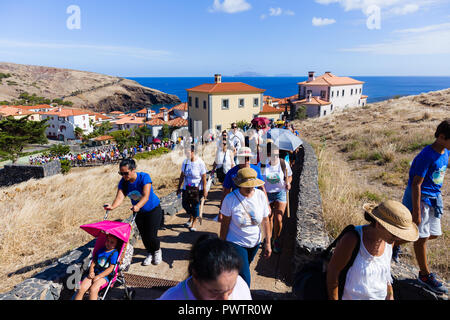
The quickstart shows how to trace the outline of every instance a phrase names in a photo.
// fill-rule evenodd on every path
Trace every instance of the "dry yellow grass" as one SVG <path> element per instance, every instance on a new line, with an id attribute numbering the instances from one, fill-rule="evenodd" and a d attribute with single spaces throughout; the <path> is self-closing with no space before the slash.
<path id="1" fill-rule="evenodd" d="M 365 201 L 377 203 L 386 199 L 401 201 L 408 178 L 410 163 L 424 146 L 434 141 L 434 133 L 438 124 L 444 119 L 450 117 L 450 89 L 413 97 L 405 97 L 373 104 L 363 108 L 345 110 L 323 118 L 298 121 L 294 123 L 304 139 L 312 144 L 318 156 L 319 162 L 319 186 L 323 202 L 324 219 L 328 230 L 335 238 L 346 225 L 365 223 L 361 207 Z M 429 260 L 431 268 L 447 280 L 449 276 L 449 257 L 448 250 L 449 244 L 450 186 L 449 178 L 446 178 L 442 190 L 444 201 L 444 215 L 442 219 L 443 236 L 435 240 L 429 242 Z M 416 266 L 412 245 L 408 244 L 405 248 L 411 256 L 406 260 Z"/>
<path id="2" fill-rule="evenodd" d="M 90 241 L 92 237 L 80 229 L 80 225 L 100 221 L 104 218 L 103 203 L 112 203 L 115 196 L 120 178 L 118 174 L 118 166 L 114 165 L 94 168 L 75 169 L 67 175 L 58 175 L 38 180 L 33 180 L 5 188 L 0 189 L 0 268 L 0 294 L 10 290 L 18 283 L 42 270 L 43 266 L 36 266 L 47 260 L 53 260 L 74 249 Z M 176 190 L 181 167 L 180 163 L 183 159 L 183 154 L 174 152 L 154 159 L 137 161 L 138 166 L 137 170 L 149 173 L 152 179 L 155 192 L 160 198 Z M 109 220 L 124 219 L 131 214 L 129 201 L 125 200 L 123 204 L 109 215 Z M 214 145 L 210 144 L 206 149 L 203 158 L 206 164 L 213 164 Z M 31 268 L 29 272 L 23 272 L 23 268 Z"/>

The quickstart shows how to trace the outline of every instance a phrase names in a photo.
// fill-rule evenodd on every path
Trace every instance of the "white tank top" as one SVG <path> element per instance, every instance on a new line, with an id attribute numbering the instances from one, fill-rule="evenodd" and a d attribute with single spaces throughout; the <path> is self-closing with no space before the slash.
<path id="1" fill-rule="evenodd" d="M 383 253 L 380 257 L 373 256 L 368 252 L 363 243 L 363 226 L 356 226 L 355 228 L 360 236 L 360 248 L 357 256 L 352 266 L 348 271 L 345 284 L 342 300 L 385 300 L 387 293 L 387 284 L 392 283 L 391 270 L 392 244 L 385 243 L 385 248 Z"/>

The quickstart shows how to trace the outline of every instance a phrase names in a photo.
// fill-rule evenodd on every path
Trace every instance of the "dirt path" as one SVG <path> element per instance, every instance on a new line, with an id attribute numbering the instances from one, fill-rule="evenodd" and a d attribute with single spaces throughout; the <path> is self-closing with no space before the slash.
<path id="1" fill-rule="evenodd" d="M 178 282 L 186 279 L 189 254 L 192 245 L 201 234 L 208 233 L 219 234 L 220 224 L 213 220 L 219 212 L 219 208 L 221 192 L 221 186 L 217 185 L 212 187 L 208 196 L 208 200 L 205 205 L 203 220 L 201 225 L 197 222 L 196 226 L 197 232 L 191 232 L 183 225 L 188 221 L 188 216 L 183 210 L 173 216 L 165 216 L 165 230 L 160 230 L 158 234 L 160 238 L 163 255 L 163 261 L 160 265 L 141 266 L 146 256 L 146 252 L 141 240 L 136 243 L 132 263 L 126 275 L 130 280 L 128 285 L 136 290 L 136 300 L 152 300 L 159 297 L 170 285 L 154 286 L 150 288 L 139 287 L 136 277 L 142 281 L 143 277 L 149 277 L 155 279 L 169 280 Z M 251 288 L 253 298 L 258 300 L 273 299 L 292 299 L 291 293 L 291 270 L 293 253 L 295 232 L 292 233 L 291 219 L 286 219 L 286 226 L 283 236 L 283 252 L 279 254 L 274 254 L 267 260 L 260 258 L 261 248 L 250 266 L 252 279 Z M 112 291 L 110 299 L 116 299 L 121 298 L 124 292 L 121 286 Z"/>

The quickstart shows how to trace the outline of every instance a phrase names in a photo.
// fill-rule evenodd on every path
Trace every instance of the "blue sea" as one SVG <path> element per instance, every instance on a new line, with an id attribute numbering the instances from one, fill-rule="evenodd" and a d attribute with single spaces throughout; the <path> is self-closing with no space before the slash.
<path id="1" fill-rule="evenodd" d="M 397 96 L 417 95 L 421 93 L 445 89 L 450 87 L 450 77 L 407 77 L 385 76 L 351 76 L 351 77 L 365 82 L 363 89 L 363 94 L 368 96 L 368 103 L 372 103 L 388 99 Z M 298 92 L 297 82 L 306 81 L 307 77 L 228 77 L 222 76 L 222 82 L 242 82 L 266 90 L 265 95 L 269 95 L 278 98 L 283 98 L 294 95 Z M 147 77 L 131 78 L 127 78 L 133 80 L 144 86 L 156 89 L 163 92 L 176 95 L 183 102 L 187 101 L 187 94 L 186 90 L 201 84 L 214 82 L 214 77 Z M 154 110 L 164 106 L 154 106 Z"/>

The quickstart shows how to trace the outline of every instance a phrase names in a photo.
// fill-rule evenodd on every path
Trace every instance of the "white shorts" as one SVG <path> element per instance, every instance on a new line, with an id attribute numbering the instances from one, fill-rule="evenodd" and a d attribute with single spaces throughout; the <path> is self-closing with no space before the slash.
<path id="1" fill-rule="evenodd" d="M 419 238 L 427 238 L 431 236 L 442 236 L 441 226 L 441 222 L 440 218 L 435 217 L 435 209 L 429 206 L 421 200 L 421 222 L 418 227 L 419 231 Z"/>

